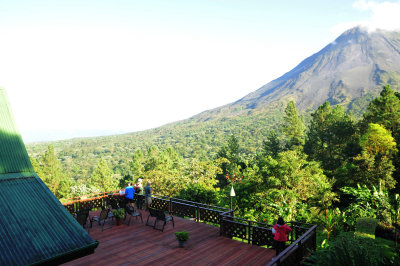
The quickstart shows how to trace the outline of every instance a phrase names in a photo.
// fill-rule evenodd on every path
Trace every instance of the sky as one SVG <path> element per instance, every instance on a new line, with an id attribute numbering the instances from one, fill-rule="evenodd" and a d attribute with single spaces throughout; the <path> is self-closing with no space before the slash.
<path id="1" fill-rule="evenodd" d="M 5 88 L 20 132 L 25 143 L 141 131 L 188 118 L 201 112 L 234 102 L 289 71 L 306 58 L 322 49 L 346 30 L 358 25 L 394 30 L 400 29 L 400 0 L 392 1 L 341 0 L 281 1 L 257 0 L 140 0 L 12 0 L 0 0 L 0 86 Z"/>

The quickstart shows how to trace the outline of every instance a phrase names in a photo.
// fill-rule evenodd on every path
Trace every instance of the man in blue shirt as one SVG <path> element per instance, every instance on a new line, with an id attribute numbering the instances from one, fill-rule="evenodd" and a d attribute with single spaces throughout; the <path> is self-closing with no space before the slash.
<path id="1" fill-rule="evenodd" d="M 130 204 L 128 205 L 133 205 L 132 202 L 133 204 L 134 192 L 134 187 L 133 187 L 131 182 L 129 182 L 128 185 L 125 190 L 125 205 Z"/>

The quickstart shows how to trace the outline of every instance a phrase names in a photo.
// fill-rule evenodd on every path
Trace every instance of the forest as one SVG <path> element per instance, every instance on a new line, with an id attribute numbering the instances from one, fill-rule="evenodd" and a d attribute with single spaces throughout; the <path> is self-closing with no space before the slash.
<path id="1" fill-rule="evenodd" d="M 235 135 L 231 131 L 215 133 L 216 127 L 209 126 L 209 132 L 192 130 L 189 134 L 198 134 L 199 144 L 190 146 L 191 152 L 183 152 L 182 143 L 170 141 L 164 145 L 157 145 L 143 139 L 141 145 L 129 142 L 108 148 L 102 144 L 101 138 L 96 139 L 97 144 L 90 156 L 84 159 L 85 163 L 95 160 L 96 164 L 84 168 L 74 164 L 74 158 L 79 157 L 79 149 L 69 150 L 64 142 L 64 150 L 50 143 L 42 153 L 40 148 L 28 147 L 32 163 L 37 173 L 59 199 L 63 199 L 123 188 L 129 181 L 136 182 L 138 178 L 151 181 L 155 194 L 181 198 L 213 205 L 230 207 L 230 189 L 234 188 L 236 195 L 233 199 L 233 207 L 236 216 L 273 225 L 280 215 L 287 221 L 298 221 L 318 224 L 320 232 L 318 243 L 319 248 L 310 259 L 309 263 L 320 265 L 322 261 L 345 256 L 346 252 L 353 252 L 353 259 L 361 256 L 368 259 L 371 265 L 398 264 L 399 256 L 392 243 L 396 237 L 394 227 L 399 226 L 400 202 L 400 159 L 398 155 L 400 147 L 400 94 L 387 85 L 382 90 L 379 96 L 373 99 L 360 117 L 355 117 L 339 105 L 333 106 L 326 102 L 305 116 L 300 114 L 294 101 L 290 101 L 282 110 L 281 118 L 277 115 L 272 120 L 280 121 L 277 126 L 261 133 L 271 119 L 260 122 L 263 126 L 258 128 L 253 122 L 244 132 L 258 131 L 262 141 L 244 141 L 253 135 Z M 376 234 L 385 238 L 364 238 L 348 233 L 356 231 L 363 220 L 367 223 L 376 222 Z M 86 139 L 75 141 L 75 145 L 85 146 Z M 206 146 L 209 153 L 200 152 Z M 116 152 L 125 156 L 114 157 Z M 102 151 L 95 153 L 99 146 Z"/>

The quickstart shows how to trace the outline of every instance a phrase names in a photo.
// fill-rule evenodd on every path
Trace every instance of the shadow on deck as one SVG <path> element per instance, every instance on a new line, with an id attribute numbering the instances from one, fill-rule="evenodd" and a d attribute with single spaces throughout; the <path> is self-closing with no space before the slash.
<path id="1" fill-rule="evenodd" d="M 102 232 L 100 227 L 97 223 L 93 223 L 93 228 L 90 229 L 90 235 L 100 243 L 94 254 L 89 255 L 70 262 L 64 265 L 126 265 L 130 264 L 139 265 L 258 265 L 265 265 L 269 263 L 275 255 L 275 250 L 264 248 L 233 240 L 229 238 L 220 236 L 220 231 L 218 227 L 200 223 L 174 216 L 175 224 L 175 228 L 172 227 L 172 223 L 168 222 L 163 232 L 154 229 L 150 226 L 145 225 L 148 216 L 148 212 L 142 211 L 143 217 L 143 225 L 139 219 L 132 218 L 130 226 L 123 224 L 117 227 L 114 220 L 112 228 L 106 230 Z M 190 238 L 184 248 L 179 248 L 173 232 L 187 230 L 190 234 Z M 91 216 L 98 215 L 98 212 L 91 212 Z M 163 226 L 160 221 L 157 226 Z"/>

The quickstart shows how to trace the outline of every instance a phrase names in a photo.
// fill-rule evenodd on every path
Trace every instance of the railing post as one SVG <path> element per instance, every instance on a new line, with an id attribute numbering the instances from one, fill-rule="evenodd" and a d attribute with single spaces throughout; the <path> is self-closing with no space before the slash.
<path id="1" fill-rule="evenodd" d="M 196 204 L 196 222 L 200 223 L 198 222 L 200 222 L 200 209 L 199 204 Z"/>
<path id="2" fill-rule="evenodd" d="M 251 231 L 252 225 L 252 221 L 249 221 L 248 224 L 248 244 L 252 243 L 251 242 L 251 238 L 252 236 Z"/>
<path id="3" fill-rule="evenodd" d="M 223 224 L 223 218 L 224 218 L 222 214 L 220 214 L 220 236 L 223 236 L 223 229 L 224 231 Z"/>
<path id="4" fill-rule="evenodd" d="M 312 242 L 313 248 L 312 246 L 314 252 L 316 249 L 317 244 L 316 243 L 316 228 L 314 228 L 313 233 Z"/>

